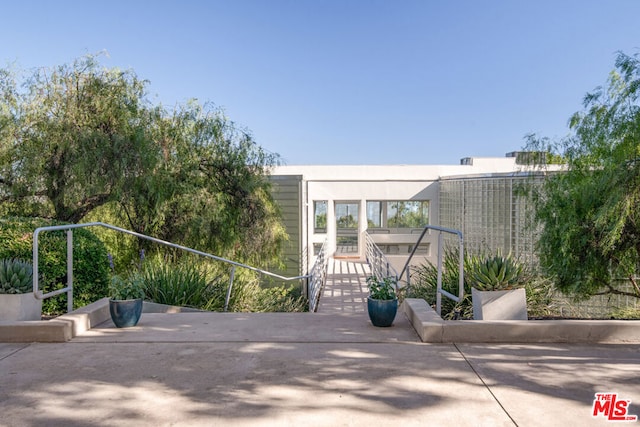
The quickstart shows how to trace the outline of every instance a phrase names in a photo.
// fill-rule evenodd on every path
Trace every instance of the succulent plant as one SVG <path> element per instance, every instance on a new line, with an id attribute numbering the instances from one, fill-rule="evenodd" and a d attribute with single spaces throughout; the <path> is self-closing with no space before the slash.
<path id="1" fill-rule="evenodd" d="M 0 294 L 22 294 L 31 292 L 33 288 L 33 271 L 32 264 L 29 262 L 17 259 L 2 259 L 0 262 Z"/>
<path id="2" fill-rule="evenodd" d="M 510 256 L 503 256 L 498 253 L 483 260 L 479 260 L 470 273 L 474 286 L 480 290 L 504 290 L 522 286 L 523 274 L 523 267 Z"/>

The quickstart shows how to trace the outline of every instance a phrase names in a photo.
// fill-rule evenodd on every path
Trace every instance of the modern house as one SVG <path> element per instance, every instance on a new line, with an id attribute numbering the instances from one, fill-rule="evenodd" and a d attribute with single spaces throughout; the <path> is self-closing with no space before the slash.
<path id="1" fill-rule="evenodd" d="M 365 259 L 365 239 L 369 236 L 382 250 L 398 272 L 405 263 L 425 225 L 434 225 L 462 231 L 467 248 L 511 251 L 514 255 L 529 259 L 533 257 L 533 234 L 525 227 L 527 206 L 517 192 L 517 185 L 539 174 L 526 165 L 529 152 L 512 152 L 501 158 L 463 158 L 458 165 L 393 165 L 349 166 L 339 165 L 281 166 L 273 168 L 271 175 L 275 198 L 282 208 L 286 227 L 291 239 L 286 252 L 287 274 L 296 275 L 305 272 L 324 243 L 329 255 L 360 260 Z M 416 249 L 416 262 L 435 261 L 439 233 L 430 231 Z"/>

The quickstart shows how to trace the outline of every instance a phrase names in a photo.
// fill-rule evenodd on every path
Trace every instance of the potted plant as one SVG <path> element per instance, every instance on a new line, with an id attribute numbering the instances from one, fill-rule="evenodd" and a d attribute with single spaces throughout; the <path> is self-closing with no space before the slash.
<path id="1" fill-rule="evenodd" d="M 367 283 L 369 287 L 369 295 L 367 299 L 367 305 L 369 317 L 374 326 L 385 327 L 391 326 L 396 316 L 398 305 L 398 300 L 396 291 L 397 285 L 397 279 L 394 277 L 387 277 L 379 279 L 374 276 L 367 277 Z"/>
<path id="2" fill-rule="evenodd" d="M 36 298 L 33 292 L 33 269 L 31 263 L 23 260 L 15 259 L 0 259 L 0 321 L 12 321 L 41 320 L 42 310 L 42 300 Z"/>
<path id="3" fill-rule="evenodd" d="M 143 278 L 137 273 L 133 273 L 128 278 L 123 278 L 117 274 L 113 276 L 109 285 L 110 298 L 109 301 L 109 308 L 111 317 L 114 324 L 119 328 L 131 327 L 137 325 L 142 313 L 143 301 L 145 295 Z"/>
<path id="4" fill-rule="evenodd" d="M 523 266 L 512 258 L 511 254 L 504 256 L 498 251 L 496 254 L 485 259 L 478 259 L 472 267 L 469 275 L 473 284 L 471 289 L 473 310 L 473 316 L 475 320 L 527 320 L 528 318 L 524 284 L 527 280 L 527 276 Z"/>

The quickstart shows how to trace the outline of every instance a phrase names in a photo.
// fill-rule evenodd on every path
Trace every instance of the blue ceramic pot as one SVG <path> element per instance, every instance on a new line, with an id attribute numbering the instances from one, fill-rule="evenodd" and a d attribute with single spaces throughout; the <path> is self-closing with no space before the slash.
<path id="1" fill-rule="evenodd" d="M 109 302 L 109 308 L 111 317 L 114 324 L 119 328 L 134 327 L 138 322 L 142 313 L 143 303 L 143 299 L 121 300 L 111 300 Z"/>
<path id="2" fill-rule="evenodd" d="M 367 302 L 369 318 L 374 326 L 385 327 L 391 326 L 396 316 L 398 305 L 398 299 L 390 300 L 384 300 L 372 299 L 368 296 Z"/>

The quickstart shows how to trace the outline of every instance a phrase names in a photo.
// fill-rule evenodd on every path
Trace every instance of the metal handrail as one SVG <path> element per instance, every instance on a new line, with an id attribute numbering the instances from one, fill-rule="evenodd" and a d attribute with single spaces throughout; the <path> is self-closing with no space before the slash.
<path id="1" fill-rule="evenodd" d="M 321 292 L 326 280 L 327 266 L 329 258 L 327 255 L 327 241 L 325 240 L 311 270 L 308 286 L 309 311 L 314 313 L 317 309 Z"/>
<path id="2" fill-rule="evenodd" d="M 307 279 L 311 275 L 306 275 L 291 277 L 286 277 L 257 268 L 180 245 L 172 243 L 118 227 L 113 225 L 100 222 L 90 222 L 92 223 L 74 224 L 55 226 L 40 227 L 35 230 L 33 234 L 33 290 L 34 296 L 38 299 L 44 299 L 58 295 L 63 293 L 67 293 L 67 309 L 70 313 L 73 309 L 73 229 L 97 226 L 103 227 L 151 241 L 160 244 L 226 263 L 231 265 L 230 281 L 225 302 L 225 311 L 227 310 L 232 289 L 235 272 L 235 268 L 239 267 L 285 281 Z M 67 287 L 43 294 L 39 289 L 38 258 L 38 237 L 41 232 L 46 231 L 59 231 L 62 230 L 67 230 Z"/>
<path id="3" fill-rule="evenodd" d="M 439 231 L 438 238 L 437 274 L 436 310 L 439 316 L 441 313 L 441 299 L 443 295 L 457 302 L 461 301 L 464 295 L 464 244 L 463 235 L 461 231 L 438 226 L 429 225 L 425 226 L 416 243 L 400 274 L 399 278 L 406 273 L 406 278 L 407 288 L 410 288 L 410 273 L 409 269 L 410 263 L 417 249 L 423 238 L 429 230 L 434 230 Z M 443 232 L 457 235 L 459 239 L 459 288 L 458 297 L 442 289 L 442 262 Z"/>
<path id="4" fill-rule="evenodd" d="M 365 231 L 365 255 L 367 263 L 369 264 L 373 275 L 378 278 L 388 277 L 392 277 L 396 279 L 396 284 L 399 277 L 400 277 L 395 269 L 390 263 L 382 251 L 373 240 L 369 233 Z"/>

